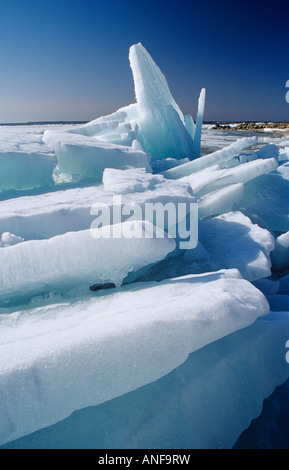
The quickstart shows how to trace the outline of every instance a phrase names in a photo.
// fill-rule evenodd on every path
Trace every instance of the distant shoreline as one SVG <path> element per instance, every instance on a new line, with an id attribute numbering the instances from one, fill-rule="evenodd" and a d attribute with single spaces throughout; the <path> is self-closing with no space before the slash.
<path id="1" fill-rule="evenodd" d="M 211 128 L 214 130 L 245 130 L 249 131 L 254 130 L 259 130 L 261 131 L 265 129 L 269 129 L 273 131 L 280 131 L 285 132 L 289 131 L 289 122 L 256 122 L 246 121 L 248 122 L 232 123 L 227 123 L 223 124 L 217 123 Z"/>
<path id="2" fill-rule="evenodd" d="M 203 125 L 213 125 L 212 130 L 248 130 L 246 131 L 257 130 L 271 129 L 273 130 L 286 132 L 289 131 L 289 121 L 278 121 L 280 122 L 272 121 L 266 121 L 262 122 L 258 121 L 204 121 Z M 0 127 L 9 126 L 18 127 L 23 126 L 38 126 L 61 125 L 82 125 L 86 124 L 91 121 L 86 121 L 80 120 L 82 121 L 33 121 L 13 123 L 0 123 Z"/>

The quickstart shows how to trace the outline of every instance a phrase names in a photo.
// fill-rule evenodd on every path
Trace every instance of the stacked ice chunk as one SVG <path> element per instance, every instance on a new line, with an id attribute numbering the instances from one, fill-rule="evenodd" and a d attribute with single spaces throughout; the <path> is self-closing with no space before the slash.
<path id="1" fill-rule="evenodd" d="M 30 190 L 34 188 L 48 188 L 54 184 L 53 177 L 53 172 L 57 164 L 57 159 L 52 149 L 44 144 L 42 140 L 42 135 L 29 131 L 25 127 L 16 129 L 7 127 L 0 127 L 0 192 L 8 193 L 12 191 Z"/>
<path id="2" fill-rule="evenodd" d="M 56 174 L 61 178 L 76 181 L 87 179 L 101 180 L 104 168 L 112 168 L 125 169 L 131 167 L 143 167 L 150 171 L 150 164 L 161 159 L 198 158 L 200 153 L 202 127 L 205 99 L 205 90 L 201 90 L 196 126 L 191 115 L 184 116 L 171 94 L 165 77 L 141 43 L 130 47 L 129 57 L 135 86 L 136 103 L 122 108 L 108 116 L 102 117 L 80 127 L 60 133 L 47 130 L 44 134 L 44 142 L 53 148 L 58 159 L 58 166 Z"/>

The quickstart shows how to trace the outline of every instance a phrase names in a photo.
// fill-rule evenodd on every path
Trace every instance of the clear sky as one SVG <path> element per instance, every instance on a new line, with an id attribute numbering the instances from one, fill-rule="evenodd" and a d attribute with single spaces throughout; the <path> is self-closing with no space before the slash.
<path id="1" fill-rule="evenodd" d="M 289 1 L 283 1 L 191 0 L 0 0 L 0 122 L 12 122 L 70 120 L 90 120 L 113 111 L 135 101 L 133 83 L 128 57 L 129 46 L 138 42 L 143 44 L 166 76 L 170 88 L 175 99 L 184 113 L 191 113 L 195 118 L 198 95 L 202 86 L 207 89 L 205 120 L 289 120 L 289 104 L 285 99 L 286 90 L 285 85 L 289 78 Z"/>

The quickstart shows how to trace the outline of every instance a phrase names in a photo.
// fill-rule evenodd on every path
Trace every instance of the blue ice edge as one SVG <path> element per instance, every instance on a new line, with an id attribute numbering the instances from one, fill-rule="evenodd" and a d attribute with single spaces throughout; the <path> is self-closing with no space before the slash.
<path id="1" fill-rule="evenodd" d="M 56 424 L 1 446 L 0 449 L 74 448 L 109 449 L 157 449 L 232 448 L 240 435 L 261 412 L 263 401 L 274 391 L 275 387 L 285 382 L 289 375 L 289 366 L 285 359 L 285 344 L 289 336 L 289 312 L 271 312 L 268 316 L 259 318 L 251 325 L 218 340 L 191 354 L 183 364 L 162 378 L 141 388 L 100 405 L 83 409 Z"/>

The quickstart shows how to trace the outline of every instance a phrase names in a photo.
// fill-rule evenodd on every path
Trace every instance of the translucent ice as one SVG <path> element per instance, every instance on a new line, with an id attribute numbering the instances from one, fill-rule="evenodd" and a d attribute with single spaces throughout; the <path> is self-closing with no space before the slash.
<path id="1" fill-rule="evenodd" d="M 272 144 L 264 145 L 264 146 L 253 154 L 244 154 L 240 155 L 240 163 L 244 163 L 258 159 L 274 158 L 278 160 L 280 149 L 277 145 Z"/>
<path id="2" fill-rule="evenodd" d="M 195 153 L 199 157 L 205 99 L 205 90 L 201 90 L 196 127 L 190 114 L 185 117 L 172 96 L 165 77 L 141 43 L 131 46 L 129 53 L 129 59 L 134 81 L 136 103 L 126 106 L 107 116 L 100 117 L 84 125 L 63 131 L 69 136 L 54 135 L 51 131 L 44 134 L 44 141 L 53 148 L 58 158 L 60 171 L 78 177 L 80 171 L 79 164 L 74 161 L 78 158 L 84 159 L 82 171 L 90 172 L 92 178 L 96 178 L 95 173 L 101 174 L 104 159 L 108 168 L 139 167 L 140 154 L 134 161 L 128 160 L 133 151 L 147 152 L 152 163 L 161 159 L 192 159 Z M 141 165 L 149 169 L 148 164 L 143 161 Z M 84 169 L 89 164 L 89 169 Z M 99 168 L 95 169 L 98 163 Z M 89 177 L 85 173 L 84 177 Z M 120 147 L 124 147 L 121 151 Z"/>
<path id="3" fill-rule="evenodd" d="M 242 201 L 242 206 L 246 208 L 250 213 L 257 215 L 265 221 L 271 229 L 277 232 L 287 232 L 289 229 L 289 201 L 288 197 L 289 185 L 289 167 L 282 165 L 284 166 L 279 166 L 277 170 L 268 174 L 259 176 L 258 178 L 248 182 L 245 186 L 244 195 Z"/>
<path id="4" fill-rule="evenodd" d="M 193 156 L 194 158 L 198 158 L 200 156 L 201 140 L 202 130 L 204 111 L 206 90 L 202 88 L 200 95 L 198 105 L 198 110 L 195 129 L 194 130 L 194 137 Z"/>
<path id="5" fill-rule="evenodd" d="M 54 185 L 53 174 L 54 169 L 57 163 L 56 157 L 49 147 L 43 144 L 40 137 L 24 131 L 21 132 L 3 127 L 0 131 L 0 191 L 19 190 L 27 190 L 42 187 L 48 187 Z"/>
<path id="6" fill-rule="evenodd" d="M 278 238 L 277 236 L 275 250 L 271 253 L 271 257 L 273 266 L 274 269 L 279 271 L 284 269 L 289 268 L 289 232 L 285 232 L 287 233 L 281 234 Z"/>
<path id="7" fill-rule="evenodd" d="M 146 230 L 150 230 L 150 222 L 124 222 L 113 227 L 107 226 L 97 229 L 93 229 L 93 233 L 89 230 L 68 233 L 46 240 L 34 240 L 21 243 L 0 250 L 0 274 L 1 283 L 0 297 L 4 303 L 9 303 L 9 296 L 14 303 L 16 298 L 28 298 L 39 293 L 46 293 L 53 289 L 60 290 L 81 286 L 109 282 L 120 285 L 129 272 L 163 259 L 169 252 L 173 251 L 176 245 L 174 240 L 169 238 L 165 233 L 146 239 Z M 127 232 L 133 233 L 133 238 L 128 238 Z"/>
<path id="8" fill-rule="evenodd" d="M 224 169 L 213 173 L 214 179 L 210 180 L 202 189 L 201 194 L 203 193 L 210 192 L 219 188 L 238 183 L 245 183 L 256 178 L 261 175 L 269 173 L 277 169 L 278 163 L 275 158 L 271 158 L 267 159 L 260 159 L 239 165 L 235 166 L 232 168 Z"/>
<path id="9" fill-rule="evenodd" d="M 145 168 L 150 171 L 148 156 L 144 151 L 128 147 L 101 141 L 93 137 L 85 136 L 78 133 L 58 132 L 46 130 L 44 134 L 43 141 L 52 147 L 56 154 L 58 163 L 57 168 L 58 173 L 64 174 L 73 181 L 78 181 L 87 179 L 91 179 L 101 181 L 104 169 L 107 168 L 116 168 L 125 169 L 131 167 L 140 167 Z"/>
<path id="10" fill-rule="evenodd" d="M 232 210 L 235 204 L 239 202 L 242 198 L 244 189 L 243 184 L 233 184 L 207 194 L 198 200 L 199 212 L 200 220 L 213 215 L 218 215 Z"/>
<path id="11" fill-rule="evenodd" d="M 240 435 L 261 412 L 264 399 L 270 396 L 276 386 L 280 385 L 288 379 L 288 365 L 284 359 L 284 345 L 289 337 L 289 314 L 284 311 L 273 313 L 257 319 L 253 324 L 204 347 L 189 356 L 185 363 L 175 369 L 164 377 L 134 391 L 100 405 L 79 410 L 63 421 L 5 445 L 4 449 L 64 449 L 68 448 L 99 449 L 176 449 L 175 454 L 180 449 L 231 449 Z M 280 419 L 280 404 L 268 410 L 270 415 Z M 265 420 L 266 434 L 272 431 L 271 420 Z M 261 425 L 259 435 L 262 439 L 263 446 L 264 429 Z"/>
<path id="12" fill-rule="evenodd" d="M 0 411 L 0 442 L 3 443 L 50 425 L 67 417 L 75 410 L 105 402 L 159 379 L 182 364 L 189 354 L 222 337 L 253 323 L 257 317 L 268 313 L 269 307 L 264 295 L 233 270 L 174 279 L 158 283 L 135 284 L 118 289 L 112 294 L 99 295 L 67 304 L 58 304 L 5 315 L 0 318 L 1 340 L 0 372 L 1 376 L 0 389 L 1 404 Z"/>
<path id="13" fill-rule="evenodd" d="M 134 79 L 136 102 L 83 125 L 0 128 L 0 323 L 0 444 L 39 430 L 47 436 L 45 428 L 68 417 L 77 409 L 91 418 L 94 412 L 101 414 L 105 403 L 107 412 L 105 425 L 99 418 L 96 442 L 121 447 L 231 447 L 238 436 L 260 412 L 263 399 L 289 376 L 285 355 L 285 342 L 289 337 L 288 309 L 289 303 L 289 240 L 289 189 L 288 138 L 272 134 L 235 140 L 243 133 L 234 129 L 218 131 L 203 123 L 205 89 L 201 93 L 196 121 L 189 115 L 184 116 L 171 94 L 165 77 L 141 43 L 131 47 L 129 57 Z M 141 217 L 121 224 L 108 218 L 101 229 L 89 230 L 96 215 L 95 207 L 106 207 L 111 215 L 125 206 L 128 218 L 137 206 L 142 217 L 147 203 L 176 206 L 180 202 L 199 204 L 199 241 L 196 248 L 182 249 L 163 230 L 158 230 L 159 238 L 148 238 L 153 227 Z M 92 436 L 85 430 L 81 436 L 87 445 Z M 74 433 L 84 428 L 77 419 Z M 26 194 L 14 194 L 15 190 L 26 190 Z M 275 313 L 267 316 L 270 307 Z"/>
<path id="14" fill-rule="evenodd" d="M 212 269 L 219 269 L 220 266 L 228 268 L 237 268 L 241 273 L 243 277 L 251 281 L 254 281 L 271 275 L 271 263 L 270 254 L 273 250 L 275 246 L 275 239 L 267 230 L 260 228 L 257 224 L 253 224 L 250 219 L 240 212 L 230 212 L 205 221 L 200 225 L 200 239 L 204 246 L 211 254 Z"/>
<path id="15" fill-rule="evenodd" d="M 179 166 L 168 170 L 163 172 L 165 177 L 175 179 L 180 178 L 191 175 L 193 173 L 204 169 L 212 165 L 214 165 L 227 162 L 240 154 L 241 150 L 245 148 L 250 147 L 258 142 L 258 138 L 254 136 L 255 137 L 245 137 L 240 139 L 226 147 L 222 149 L 207 155 L 203 156 L 192 161 Z"/>
<path id="16" fill-rule="evenodd" d="M 193 153 L 193 141 L 191 136 L 185 126 L 185 119 L 179 107 L 172 96 L 165 77 L 141 43 L 130 47 L 129 58 L 133 74 L 136 98 L 139 117 L 138 120 L 138 138 L 144 147 L 155 159 L 172 157 L 177 158 L 191 157 Z"/>
<path id="17" fill-rule="evenodd" d="M 36 195 L 25 196 L 17 198 L 17 207 L 13 199 L 1 201 L 0 223 L 0 232 L 8 231 L 27 240 L 49 238 L 68 232 L 89 229 L 94 217 L 91 211 L 95 204 L 105 204 L 111 211 L 114 203 L 113 194 L 122 194 L 121 202 L 123 204 L 138 204 L 144 213 L 145 203 L 155 204 L 159 202 L 166 203 L 187 203 L 196 202 L 189 184 L 171 180 L 166 180 L 162 175 L 152 175 L 141 170 L 118 170 L 106 169 L 104 173 L 105 177 L 105 185 L 82 187 L 74 188 Z M 137 192 L 130 192 L 132 188 L 140 190 Z M 131 179 L 132 174 L 137 180 Z M 125 187 L 127 192 L 122 195 Z"/>

